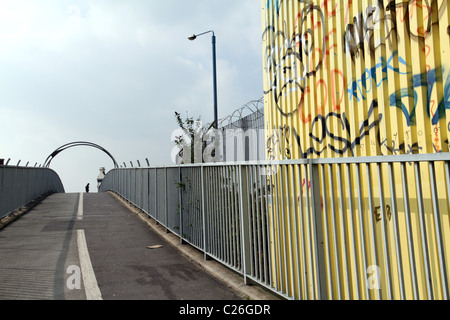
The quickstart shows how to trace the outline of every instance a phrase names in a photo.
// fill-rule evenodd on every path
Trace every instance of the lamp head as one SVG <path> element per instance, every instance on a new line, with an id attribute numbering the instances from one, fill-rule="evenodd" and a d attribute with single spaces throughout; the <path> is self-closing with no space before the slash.
<path id="1" fill-rule="evenodd" d="M 188 39 L 192 41 L 196 39 L 197 37 L 197 36 L 193 34 L 194 35 L 189 36 Z"/>

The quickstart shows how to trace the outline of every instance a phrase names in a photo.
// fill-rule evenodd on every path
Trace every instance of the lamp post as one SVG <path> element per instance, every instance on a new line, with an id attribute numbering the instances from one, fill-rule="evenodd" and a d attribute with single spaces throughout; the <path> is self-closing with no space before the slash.
<path id="1" fill-rule="evenodd" d="M 213 30 L 211 30 L 196 35 L 194 34 L 188 37 L 188 39 L 192 41 L 196 39 L 197 37 L 208 33 L 212 33 L 212 49 L 213 69 L 213 85 L 214 117 L 214 128 L 217 129 L 218 127 L 218 121 L 217 100 L 217 88 L 216 67 L 216 38 Z"/>

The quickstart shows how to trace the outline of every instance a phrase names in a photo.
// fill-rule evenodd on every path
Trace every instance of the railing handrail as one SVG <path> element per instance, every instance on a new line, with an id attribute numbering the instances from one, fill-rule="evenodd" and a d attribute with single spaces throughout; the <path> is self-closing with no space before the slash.
<path id="1" fill-rule="evenodd" d="M 222 162 L 210 162 L 200 163 L 182 164 L 160 165 L 145 167 L 115 168 L 110 170 L 131 170 L 167 168 L 178 168 L 201 167 L 217 167 L 228 166 L 251 165 L 294 165 L 317 164 L 350 164 L 373 163 L 386 163 L 409 162 L 407 163 L 423 162 L 450 161 L 450 152 L 440 152 L 442 153 L 428 154 L 404 154 L 398 155 L 376 156 L 341 157 L 337 158 L 319 158 L 297 159 L 273 160 L 232 161 Z"/>

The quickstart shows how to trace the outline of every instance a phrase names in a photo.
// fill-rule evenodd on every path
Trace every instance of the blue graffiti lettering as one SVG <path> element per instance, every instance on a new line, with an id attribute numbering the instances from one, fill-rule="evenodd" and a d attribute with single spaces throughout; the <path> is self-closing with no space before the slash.
<path id="1" fill-rule="evenodd" d="M 348 88 L 348 92 L 351 100 L 355 97 L 359 103 L 362 100 L 366 100 L 366 95 L 372 91 L 374 83 L 377 88 L 381 86 L 384 81 L 387 80 L 388 71 L 390 70 L 398 74 L 403 75 L 408 74 L 408 72 L 401 72 L 400 67 L 396 68 L 393 64 L 394 58 L 398 56 L 399 63 L 407 68 L 407 63 L 403 58 L 399 56 L 396 50 L 387 61 L 384 57 L 380 57 L 379 61 L 374 67 L 370 68 L 366 68 L 364 72 L 359 79 L 353 81 L 349 84 Z M 381 77 L 377 76 L 377 72 L 381 72 Z"/>
<path id="2" fill-rule="evenodd" d="M 418 104 L 418 99 L 417 88 L 425 87 L 427 88 L 426 105 L 426 111 L 431 120 L 432 125 L 436 125 L 441 118 L 445 117 L 445 111 L 450 108 L 450 73 L 446 72 L 444 68 L 441 67 L 413 76 L 410 80 L 408 88 L 402 88 L 390 95 L 389 101 L 391 106 L 401 109 L 405 117 L 408 126 L 415 125 L 416 123 L 416 108 Z M 444 85 L 444 91 L 443 98 L 438 102 L 437 111 L 433 113 L 431 109 L 431 100 L 433 88 L 440 83 Z M 409 110 L 402 100 L 404 97 L 414 99 L 414 107 L 410 113 Z"/>

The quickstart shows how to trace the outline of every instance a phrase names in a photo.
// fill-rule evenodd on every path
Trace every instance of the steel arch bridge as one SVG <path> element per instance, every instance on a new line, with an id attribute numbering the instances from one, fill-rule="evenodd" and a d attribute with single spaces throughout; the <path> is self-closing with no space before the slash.
<path id="1" fill-rule="evenodd" d="M 91 142 L 81 141 L 74 141 L 76 142 L 71 142 L 61 146 L 54 151 L 49 155 L 45 161 L 43 166 L 48 168 L 50 165 L 52 160 L 61 152 L 65 150 L 73 147 L 84 146 L 93 147 L 98 149 L 102 151 L 108 155 L 114 163 L 114 167 L 118 169 L 119 166 L 114 158 L 111 154 L 111 153 L 99 145 L 96 144 Z"/>

